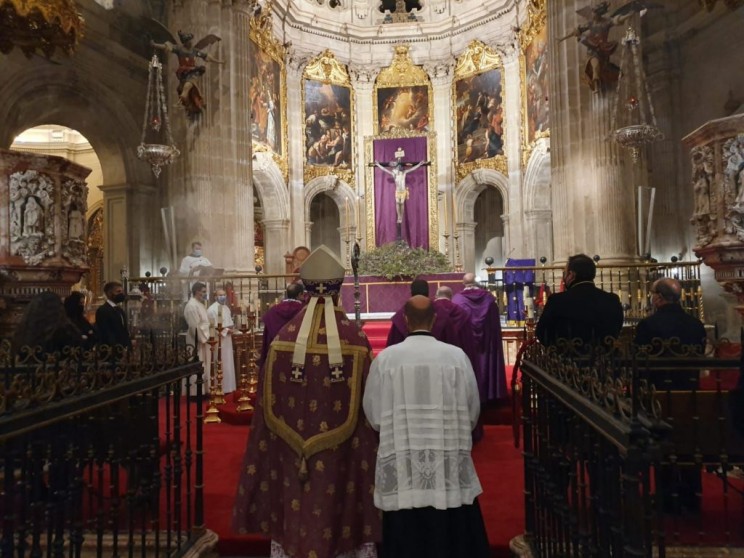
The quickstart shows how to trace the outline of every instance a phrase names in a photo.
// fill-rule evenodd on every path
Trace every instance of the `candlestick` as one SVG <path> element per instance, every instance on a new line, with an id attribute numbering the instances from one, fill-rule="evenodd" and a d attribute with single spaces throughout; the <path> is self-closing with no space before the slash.
<path id="1" fill-rule="evenodd" d="M 361 198 L 357 197 L 357 211 L 356 236 L 357 238 L 361 238 L 361 221 L 362 205 Z"/>
<path id="2" fill-rule="evenodd" d="M 447 194 L 445 190 L 444 195 L 444 207 L 443 212 L 444 220 L 443 218 L 444 224 L 444 231 L 447 232 L 448 230 L 448 213 Z"/>
<path id="3" fill-rule="evenodd" d="M 453 227 L 456 228 L 457 224 L 457 216 L 456 201 L 454 198 L 454 192 L 453 194 L 452 212 L 453 214 Z"/>
<path id="4" fill-rule="evenodd" d="M 350 230 L 351 226 L 349 218 L 349 201 L 348 197 L 346 198 L 345 199 L 345 223 L 347 235 L 347 243 L 350 237 Z"/>

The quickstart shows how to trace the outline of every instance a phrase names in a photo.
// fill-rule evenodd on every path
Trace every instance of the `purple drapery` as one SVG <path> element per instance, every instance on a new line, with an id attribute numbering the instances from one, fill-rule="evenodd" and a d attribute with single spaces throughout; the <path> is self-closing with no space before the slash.
<path id="1" fill-rule="evenodd" d="M 405 204 L 402 227 L 402 239 L 412 247 L 419 247 L 429 250 L 428 197 L 428 167 L 422 166 L 406 175 L 406 184 L 410 195 Z M 376 247 L 397 240 L 396 217 L 395 184 L 392 176 L 375 167 L 374 172 L 375 230 Z M 374 141 L 374 160 L 384 165 L 396 160 L 395 153 L 400 147 L 405 151 L 404 162 L 416 163 L 428 160 L 427 151 L 427 137 L 416 137 L 412 138 L 384 139 Z"/>
<path id="2" fill-rule="evenodd" d="M 527 313 L 524 303 L 524 287 L 528 288 L 530 296 L 534 298 L 535 294 L 533 288 L 535 277 L 535 271 L 528 270 L 504 271 L 504 283 L 508 301 L 507 308 L 507 320 L 512 321 L 522 321 L 526 319 Z M 504 267 L 530 267 L 535 266 L 535 259 L 516 259 L 508 258 Z"/>

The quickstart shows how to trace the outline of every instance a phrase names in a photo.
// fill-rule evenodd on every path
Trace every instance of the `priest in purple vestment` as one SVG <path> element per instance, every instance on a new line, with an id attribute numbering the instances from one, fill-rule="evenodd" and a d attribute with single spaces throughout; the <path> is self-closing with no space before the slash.
<path id="1" fill-rule="evenodd" d="M 305 290 L 301 282 L 293 282 L 287 286 L 285 299 L 273 306 L 266 312 L 262 318 L 264 326 L 261 353 L 259 360 L 257 364 L 260 369 L 263 365 L 269 350 L 269 346 L 273 340 L 286 323 L 290 321 L 303 307 L 302 296 Z"/>
<path id="2" fill-rule="evenodd" d="M 371 350 L 367 337 L 336 303 L 344 276 L 344 267 L 327 247 L 321 246 L 308 256 L 299 273 L 310 296 L 310 302 L 281 329 L 270 346 L 259 386 L 262 395 L 256 406 L 233 511 L 233 529 L 240 534 L 260 532 L 271 538 L 271 558 L 300 557 L 336 558 L 340 556 L 376 558 L 375 544 L 381 540 L 381 518 L 373 500 L 377 435 L 361 413 L 361 402 L 371 361 Z"/>
<path id="3" fill-rule="evenodd" d="M 472 331 L 478 357 L 478 366 L 474 366 L 478 382 L 481 400 L 483 403 L 508 397 L 502 341 L 500 313 L 497 302 L 490 292 L 482 288 L 477 284 L 473 273 L 467 273 L 463 278 L 464 289 L 453 297 L 453 303 L 470 311 Z"/>

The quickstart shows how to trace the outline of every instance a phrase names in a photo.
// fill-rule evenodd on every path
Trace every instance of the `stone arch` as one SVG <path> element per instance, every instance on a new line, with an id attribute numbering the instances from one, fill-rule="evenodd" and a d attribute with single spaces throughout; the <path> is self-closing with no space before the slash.
<path id="1" fill-rule="evenodd" d="M 501 195 L 503 202 L 503 215 L 494 217 L 505 219 L 504 226 L 505 239 L 504 246 L 509 252 L 510 239 L 508 222 L 505 217 L 509 214 L 508 179 L 505 175 L 500 172 L 490 169 L 477 169 L 466 176 L 456 187 L 454 198 L 454 205 L 456 209 L 457 221 L 455 225 L 459 236 L 458 240 L 462 263 L 466 271 L 475 271 L 475 226 L 474 213 L 475 203 L 479 195 L 487 188 L 495 188 Z"/>
<path id="2" fill-rule="evenodd" d="M 261 222 L 263 227 L 264 237 L 265 271 L 269 273 L 283 273 L 284 267 L 283 255 L 292 250 L 289 234 L 290 218 L 290 199 L 288 189 L 280 170 L 268 152 L 259 152 L 253 154 L 253 184 L 260 199 L 263 211 Z"/>
<path id="3" fill-rule="evenodd" d="M 531 154 L 524 172 L 525 228 L 525 237 L 528 251 L 538 259 L 543 256 L 551 263 L 553 259 L 553 229 L 549 140 L 543 137 L 536 144 Z"/>
<path id="4" fill-rule="evenodd" d="M 263 210 L 263 221 L 290 220 L 290 199 L 288 189 L 280 169 L 272 159 L 271 155 L 267 152 L 254 153 L 253 164 L 253 183 L 260 198 Z"/>
<path id="5" fill-rule="evenodd" d="M 77 130 L 89 141 L 101 163 L 104 198 L 117 200 L 111 207 L 104 201 L 104 221 L 106 244 L 104 254 L 104 280 L 119 279 L 121 269 L 127 268 L 131 275 L 138 275 L 161 259 L 157 242 L 144 242 L 145 238 L 151 239 L 159 235 L 159 219 L 155 214 L 159 205 L 153 177 L 149 166 L 136 157 L 136 149 L 141 137 L 141 103 L 132 102 L 93 72 L 79 71 L 73 63 L 57 65 L 45 64 L 41 61 L 31 61 L 22 65 L 9 65 L 0 88 L 0 146 L 9 147 L 15 136 L 27 129 L 44 124 L 60 125 Z M 143 86 L 141 99 L 145 98 L 145 90 Z"/>
<path id="6" fill-rule="evenodd" d="M 356 193 L 352 187 L 346 182 L 334 175 L 326 175 L 312 180 L 306 185 L 304 199 L 304 213 L 306 222 L 310 222 L 310 208 L 312 200 L 319 194 L 325 192 L 337 204 L 341 218 L 340 224 L 342 228 L 347 228 L 356 229 L 358 206 Z M 349 223 L 345 223 L 345 212 L 343 211 L 346 200 L 349 200 Z"/>

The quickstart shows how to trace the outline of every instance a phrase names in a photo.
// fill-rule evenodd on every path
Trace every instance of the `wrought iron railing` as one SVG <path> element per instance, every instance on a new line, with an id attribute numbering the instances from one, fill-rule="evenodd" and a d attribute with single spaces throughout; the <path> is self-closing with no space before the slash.
<path id="1" fill-rule="evenodd" d="M 133 349 L 100 347 L 90 352 L 68 347 L 56 352 L 26 349 L 15 355 L 6 341 L 0 345 L 0 512 L 0 553 L 1 557 L 107 555 L 178 556 L 197 545 L 216 544 L 216 536 L 204 528 L 202 415 L 202 365 L 171 337 L 152 332 L 148 339 L 139 341 Z"/>
<path id="2" fill-rule="evenodd" d="M 568 356 L 572 347 L 548 348 L 535 344 L 529 347 L 521 364 L 521 414 L 524 460 L 527 545 L 533 556 L 712 556 L 744 547 L 744 475 L 739 467 L 744 465 L 744 407 L 739 386 L 739 358 L 710 358 L 678 346 L 660 343 L 646 349 L 618 344 L 609 352 L 584 351 Z"/>

